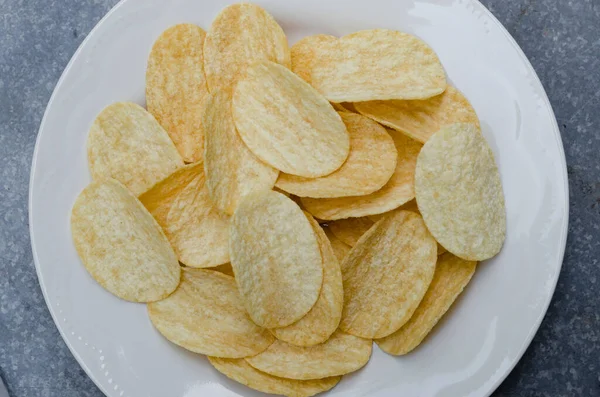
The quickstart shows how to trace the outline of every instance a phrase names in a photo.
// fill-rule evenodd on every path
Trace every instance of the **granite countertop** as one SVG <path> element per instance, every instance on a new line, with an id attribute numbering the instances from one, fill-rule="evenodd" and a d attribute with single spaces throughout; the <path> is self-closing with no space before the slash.
<path id="1" fill-rule="evenodd" d="M 600 0 L 482 0 L 506 27 L 525 51 L 545 86 L 557 116 L 567 157 L 571 204 L 570 232 L 563 269 L 554 298 L 542 326 L 523 358 L 494 396 L 600 397 L 600 195 Z M 27 211 L 29 172 L 36 135 L 46 104 L 63 69 L 86 35 L 117 0 L 0 0 L 0 324 L 0 374 L 6 381 L 12 397 L 101 397 L 101 393 L 78 365 L 62 340 L 46 308 L 35 273 L 29 239 Z"/>

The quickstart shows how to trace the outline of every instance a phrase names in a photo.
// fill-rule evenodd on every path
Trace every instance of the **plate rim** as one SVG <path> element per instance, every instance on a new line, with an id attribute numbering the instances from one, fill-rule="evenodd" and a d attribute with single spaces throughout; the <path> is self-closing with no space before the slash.
<path id="1" fill-rule="evenodd" d="M 553 300 L 562 271 L 566 249 L 570 221 L 569 216 L 570 204 L 569 183 L 565 150 L 556 115 L 545 88 L 536 70 L 529 59 L 515 39 L 506 28 L 490 10 L 479 0 L 467 0 L 495 24 L 517 52 L 520 58 L 533 73 L 533 77 L 542 89 L 540 96 L 549 112 L 553 127 L 552 132 L 558 145 L 561 165 L 560 169 L 564 180 L 563 191 L 565 202 L 563 213 L 564 224 L 560 236 L 557 272 L 551 284 L 549 297 L 544 304 L 543 308 L 524 341 L 516 358 L 507 368 L 504 372 L 491 386 L 485 397 L 491 396 L 512 372 L 530 346 L 544 319 Z M 97 30 L 129 0 L 119 0 L 94 26 L 86 36 L 71 57 L 61 74 L 46 105 L 43 117 L 39 126 L 31 162 L 28 199 L 28 215 L 30 240 L 32 255 L 39 284 L 46 305 L 54 323 L 62 339 L 77 362 L 86 374 L 103 394 L 109 396 L 108 391 L 97 378 L 82 358 L 73 344 L 68 339 L 66 330 L 62 328 L 57 314 L 49 301 L 48 293 L 41 272 L 40 262 L 38 258 L 33 228 L 33 213 L 32 209 L 34 181 L 36 180 L 36 167 L 41 138 L 48 117 L 49 109 L 54 102 L 56 96 L 75 60 Z"/>

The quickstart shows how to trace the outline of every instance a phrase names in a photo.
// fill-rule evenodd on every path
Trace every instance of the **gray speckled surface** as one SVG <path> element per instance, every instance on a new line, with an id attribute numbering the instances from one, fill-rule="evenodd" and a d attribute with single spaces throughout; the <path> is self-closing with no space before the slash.
<path id="1" fill-rule="evenodd" d="M 548 92 L 560 125 L 568 163 L 571 203 L 570 233 L 563 270 L 554 299 L 539 332 L 522 360 L 494 396 L 587 397 L 600 396 L 600 193 L 600 0 L 483 0 L 503 23 L 528 55 Z M 12 397 L 98 397 L 102 395 L 80 368 L 61 339 L 46 308 L 36 278 L 29 241 L 27 214 L 27 199 L 30 163 L 37 131 L 45 106 L 64 67 L 85 36 L 102 16 L 115 4 L 117 0 L 61 0 L 43 2 L 32 0 L 0 0 L 0 305 L 0 375 L 7 381 Z"/>

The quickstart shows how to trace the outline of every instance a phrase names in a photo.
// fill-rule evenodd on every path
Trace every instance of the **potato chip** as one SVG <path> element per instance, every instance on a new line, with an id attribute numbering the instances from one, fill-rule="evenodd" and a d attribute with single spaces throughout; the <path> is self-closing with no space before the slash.
<path id="1" fill-rule="evenodd" d="M 187 266 L 197 268 L 207 268 L 217 266 L 229 262 L 228 237 L 229 217 L 219 212 L 210 199 L 205 183 L 205 179 L 202 162 L 185 166 L 156 185 L 152 189 L 141 196 L 141 200 L 148 208 L 164 230 L 180 261 Z"/>
<path id="2" fill-rule="evenodd" d="M 315 304 L 319 296 L 323 280 L 323 262 L 315 232 L 303 212 L 292 200 L 281 194 L 273 191 L 253 193 L 249 195 L 241 202 L 232 219 L 229 242 L 232 267 L 248 313 L 255 323 L 266 328 L 276 328 L 288 326 L 304 317 Z"/>
<path id="3" fill-rule="evenodd" d="M 308 74 L 311 84 L 331 102 L 352 102 L 395 99 L 425 99 L 441 94 L 447 87 L 445 72 L 436 54 L 427 44 L 418 38 L 409 34 L 385 29 L 360 31 L 343 37 L 336 41 L 326 41 L 318 43 L 311 69 Z"/>
<path id="4" fill-rule="evenodd" d="M 479 120 L 474 109 L 466 97 L 459 90 L 449 85 L 445 92 L 440 95 L 424 100 L 402 101 L 398 100 L 361 102 L 355 104 L 356 109 L 362 114 L 380 123 L 403 133 L 415 140 L 424 143 L 443 126 L 458 123 L 470 123 L 479 126 Z"/>
<path id="5" fill-rule="evenodd" d="M 318 178 L 308 178 L 286 174 L 281 174 L 275 185 L 281 189 L 301 197 L 326 198 L 367 195 L 380 189 L 389 181 L 395 170 L 397 159 L 397 152 L 393 140 L 383 127 L 377 123 L 363 116 L 354 113 L 340 112 L 341 117 L 350 135 L 350 153 L 344 164 L 336 171 L 326 176 Z"/>
<path id="6" fill-rule="evenodd" d="M 243 75 L 247 67 L 258 61 L 267 60 L 276 62 L 288 68 L 291 66 L 290 52 L 286 36 L 282 29 L 270 14 L 257 5 L 246 3 L 239 3 L 225 8 L 214 20 L 206 36 L 204 47 L 204 67 L 209 91 L 213 92 L 219 89 L 230 92 L 239 76 Z"/>
<path id="7" fill-rule="evenodd" d="M 94 181 L 83 190 L 73 206 L 71 218 L 71 230 L 75 247 L 85 267 L 95 280 L 104 288 L 121 299 L 136 302 L 149 302 L 163 299 L 176 289 L 180 279 L 180 269 L 176 256 L 163 232 L 157 223 L 139 201 L 120 183 L 111 179 Z"/>
<path id="8" fill-rule="evenodd" d="M 344 124 L 329 102 L 308 84 L 284 67 L 272 62 L 261 62 L 247 69 L 245 77 L 240 79 L 235 88 L 233 98 L 233 115 L 237 129 L 243 141 L 256 156 L 273 167 L 289 174 L 307 177 L 318 177 L 330 174 L 342 166 L 349 154 L 350 146 L 349 135 Z"/>
<path id="9" fill-rule="evenodd" d="M 373 226 L 374 222 L 367 218 L 349 218 L 346 219 L 330 222 L 328 224 L 330 230 L 339 240 L 351 247 L 355 246 L 359 239 Z"/>
<path id="10" fill-rule="evenodd" d="M 417 205 L 416 200 L 412 200 L 402 206 L 397 210 L 402 210 L 411 211 L 421 215 Z M 387 213 L 375 215 L 372 215 L 368 217 L 371 221 L 376 222 L 390 213 L 388 211 Z M 437 250 L 438 256 L 443 254 L 447 252 L 445 248 L 438 243 Z"/>
<path id="11" fill-rule="evenodd" d="M 506 221 L 504 197 L 499 172 L 492 151 L 477 127 L 472 124 L 454 124 L 443 128 L 431 137 L 425 145 L 418 158 L 415 180 L 418 207 L 428 228 L 435 238 L 450 252 L 459 257 L 467 260 L 480 261 L 494 257 L 501 249 L 506 235 Z"/>
<path id="12" fill-rule="evenodd" d="M 311 83 L 310 76 L 316 54 L 320 44 L 326 42 L 337 42 L 337 38 L 334 36 L 323 34 L 318 34 L 316 35 L 304 37 L 293 45 L 290 50 L 291 54 L 291 70 L 301 78 L 310 84 Z M 343 110 L 346 110 L 341 106 L 339 107 Z M 331 104 L 335 107 L 337 104 Z"/>
<path id="13" fill-rule="evenodd" d="M 141 194 L 183 165 L 183 160 L 166 132 L 146 110 L 134 103 L 120 102 L 108 106 L 97 116 L 90 129 L 87 142 L 88 160 L 91 173 L 94 180 L 109 178 L 115 178 L 136 195 Z"/>
<path id="14" fill-rule="evenodd" d="M 190 163 L 202 160 L 204 141 L 204 133 L 201 117 L 208 93 L 203 64 L 203 47 L 206 34 L 203 29 L 192 24 L 178 24 L 164 31 L 154 44 L 148 60 L 146 75 L 146 100 L 148 110 L 164 128 L 171 138 L 179 152 L 185 161 Z"/>
<path id="15" fill-rule="evenodd" d="M 139 199 L 146 208 L 163 228 L 166 225 L 167 217 L 173 202 L 185 187 L 189 185 L 195 178 L 200 171 L 200 167 L 202 167 L 202 163 L 197 163 L 184 166 L 156 184 L 144 193 L 139 196 Z"/>
<path id="16" fill-rule="evenodd" d="M 439 257 L 434 276 L 429 288 L 423 299 L 411 318 L 404 326 L 394 333 L 382 339 L 375 340 L 380 348 L 389 354 L 398 355 L 403 355 L 412 351 L 421 343 L 451 306 L 472 278 L 476 268 L 476 262 L 466 261 L 448 253 Z"/>
<path id="17" fill-rule="evenodd" d="M 205 162 L 206 185 L 211 198 L 219 210 L 227 214 L 232 215 L 243 197 L 248 194 L 256 191 L 272 189 L 280 172 L 264 163 L 253 155 L 238 135 L 231 112 L 231 98 L 225 91 L 219 90 L 212 93 L 208 101 L 203 118 L 206 133 Z"/>
<path id="18" fill-rule="evenodd" d="M 341 266 L 347 254 L 348 254 L 352 247 L 351 247 L 340 240 L 332 233 L 329 227 L 322 227 L 325 233 L 329 240 L 333 250 Z M 342 271 L 343 273 L 343 268 Z"/>
<path id="19" fill-rule="evenodd" d="M 337 331 L 324 343 L 310 347 L 299 347 L 281 341 L 277 341 L 264 351 L 255 356 L 246 358 L 247 362 L 255 368 L 271 375 L 291 379 L 305 380 L 318 379 L 346 374 L 356 371 L 364 366 L 369 360 L 372 350 L 372 340 L 360 338 Z"/>
<path id="20" fill-rule="evenodd" d="M 220 265 L 212 268 L 206 269 L 208 270 L 212 270 L 234 277 L 234 275 L 232 267 L 230 263 L 225 263 L 227 264 Z"/>
<path id="21" fill-rule="evenodd" d="M 250 388 L 265 393 L 279 395 L 290 397 L 310 397 L 329 390 L 338 384 L 341 379 L 341 376 L 332 377 L 321 379 L 302 381 L 275 377 L 255 369 L 247 363 L 245 359 L 228 359 L 208 357 L 209 362 L 220 372 L 229 378 Z"/>
<path id="22" fill-rule="evenodd" d="M 437 258 L 436 243 L 419 215 L 408 211 L 397 211 L 380 220 L 364 235 L 350 252 L 342 264 L 345 302 L 340 329 L 353 335 L 366 338 L 382 338 L 396 331 L 410 319 L 426 292 L 433 277 Z"/>
<path id="23" fill-rule="evenodd" d="M 266 330 L 255 325 L 247 316 L 233 277 L 215 271 L 200 269 L 183 269 L 181 283 L 175 292 L 165 299 L 148 305 L 149 317 L 156 329 L 168 340 L 192 352 L 227 358 L 241 358 L 259 354 L 274 342 L 274 337 Z"/>
<path id="24" fill-rule="evenodd" d="M 318 300 L 309 312 L 298 321 L 284 328 L 276 328 L 270 331 L 280 340 L 298 346 L 313 346 L 324 342 L 337 330 L 341 317 L 344 298 L 341 272 L 339 262 L 327 237 L 319 225 L 310 214 L 305 213 L 317 237 L 323 261 L 323 283 Z"/>
<path id="25" fill-rule="evenodd" d="M 302 203 L 305 209 L 317 218 L 328 220 L 336 220 L 354 217 L 362 217 L 384 213 L 397 208 L 414 198 L 414 175 L 417 157 L 422 146 L 397 131 L 387 130 L 392 137 L 398 153 L 398 158 L 395 172 L 385 186 L 376 192 L 365 196 L 347 197 L 324 199 L 302 198 Z"/>

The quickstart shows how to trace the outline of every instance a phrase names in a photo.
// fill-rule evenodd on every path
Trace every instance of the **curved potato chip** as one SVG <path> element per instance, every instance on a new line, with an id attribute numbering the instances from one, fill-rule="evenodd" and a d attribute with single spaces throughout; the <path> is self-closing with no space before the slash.
<path id="1" fill-rule="evenodd" d="M 202 163 L 183 166 L 170 175 L 156 184 L 138 197 L 141 202 L 157 221 L 161 227 L 165 227 L 167 221 L 167 217 L 173 202 L 181 192 L 187 186 L 196 178 Z"/>
<path id="2" fill-rule="evenodd" d="M 337 330 L 325 343 L 310 347 L 299 347 L 280 341 L 276 341 L 264 351 L 255 356 L 246 358 L 247 362 L 255 368 L 271 375 L 291 379 L 305 380 L 316 379 L 347 374 L 356 371 L 366 365 L 372 353 L 372 340 L 360 338 Z"/>
<path id="3" fill-rule="evenodd" d="M 396 331 L 408 321 L 416 309 L 428 289 L 434 274 L 437 257 L 435 241 L 428 231 L 421 217 L 415 213 L 404 211 L 397 211 L 377 222 L 359 241 L 344 260 L 343 271 L 345 302 L 340 329 L 353 335 L 366 338 L 382 338 Z"/>
<path id="4" fill-rule="evenodd" d="M 208 93 L 203 64 L 203 47 L 206 34 L 203 29 L 192 24 L 180 24 L 172 27 L 163 32 L 154 44 L 148 60 L 146 75 L 146 100 L 148 110 L 165 129 L 173 141 L 180 154 L 186 162 L 196 162 L 202 160 L 204 141 L 204 134 L 201 117 Z"/>
<path id="5" fill-rule="evenodd" d="M 387 212 L 398 208 L 415 197 L 414 186 L 414 179 L 417 157 L 421 149 L 421 145 L 400 133 L 392 130 L 388 130 L 394 141 L 398 154 L 398 158 L 395 171 L 391 178 L 385 186 L 379 190 L 366 196 L 346 197 L 324 199 L 302 198 L 303 207 L 315 217 L 327 220 L 336 220 L 354 217 L 358 218 Z"/>
<path id="6" fill-rule="evenodd" d="M 337 37 L 331 35 L 321 34 L 316 34 L 318 35 L 307 36 L 295 43 L 290 49 L 291 57 L 291 70 L 301 78 L 310 84 L 311 82 L 310 75 L 313 65 L 314 60 L 316 56 L 316 52 L 320 43 L 329 42 L 337 42 Z M 337 104 L 331 104 L 335 107 Z M 341 105 L 340 107 L 345 110 Z"/>
<path id="7" fill-rule="evenodd" d="M 231 112 L 231 98 L 226 92 L 219 90 L 212 93 L 208 101 L 203 118 L 206 133 L 205 154 L 205 169 L 207 189 L 215 205 L 224 213 L 232 215 L 243 197 L 255 191 L 272 189 L 279 174 L 279 171 L 262 162 L 251 153 L 237 133 Z"/>
<path id="8" fill-rule="evenodd" d="M 434 276 L 429 288 L 423 299 L 411 318 L 402 328 L 385 338 L 376 340 L 380 348 L 391 355 L 403 355 L 412 351 L 421 343 L 451 306 L 470 281 L 476 269 L 476 262 L 466 261 L 448 253 L 439 257 Z"/>
<path id="9" fill-rule="evenodd" d="M 344 299 L 341 269 L 329 240 L 319 225 L 310 214 L 305 213 L 316 235 L 323 260 L 323 283 L 318 300 L 308 313 L 298 321 L 284 328 L 277 328 L 270 330 L 277 339 L 298 346 L 313 346 L 324 342 L 337 330 L 341 317 Z"/>
<path id="10" fill-rule="evenodd" d="M 435 238 L 450 252 L 459 257 L 467 260 L 480 261 L 494 257 L 501 249 L 506 235 L 506 219 L 504 197 L 499 172 L 492 151 L 477 127 L 471 124 L 454 124 L 443 128 L 431 137 L 425 145 L 418 158 L 415 180 L 418 205 L 428 228 Z"/>
<path id="11" fill-rule="evenodd" d="M 208 87 L 210 92 L 220 89 L 230 92 L 239 76 L 243 75 L 247 67 L 258 61 L 267 60 L 276 62 L 288 68 L 291 66 L 290 53 L 286 36 L 282 29 L 270 14 L 257 5 L 246 3 L 241 3 L 226 7 L 214 20 L 206 36 L 204 47 L 204 66 Z"/>
<path id="12" fill-rule="evenodd" d="M 139 201 L 125 187 L 115 180 L 106 179 L 93 182 L 84 189 L 73 206 L 71 218 L 71 230 L 75 247 L 85 267 L 92 276 L 103 288 L 122 299 L 135 302 L 148 302 L 163 299 L 176 289 L 180 279 L 180 269 L 176 256 L 163 232 L 157 223 Z"/>
<path id="13" fill-rule="evenodd" d="M 329 227 L 322 227 L 325 233 L 328 238 L 336 256 L 341 266 L 347 254 L 348 254 L 352 247 L 351 247 L 340 240 L 332 233 Z M 343 273 L 343 268 L 342 271 Z"/>
<path id="14" fill-rule="evenodd" d="M 374 222 L 367 218 L 349 218 L 347 219 L 330 222 L 328 224 L 331 231 L 339 240 L 351 247 L 355 246 L 359 239 L 373 226 Z"/>
<path id="15" fill-rule="evenodd" d="M 288 192 L 301 197 L 330 198 L 367 195 L 381 189 L 390 179 L 395 171 L 397 159 L 397 152 L 393 140 L 383 127 L 377 123 L 359 114 L 340 112 L 341 117 L 350 135 L 350 152 L 348 158 L 340 168 L 329 175 L 318 178 L 306 178 L 282 173 L 276 183 L 277 187 Z"/>
<path id="16" fill-rule="evenodd" d="M 198 268 L 212 267 L 230 262 L 228 246 L 229 228 L 230 221 L 229 217 L 219 212 L 210 199 L 205 183 L 205 177 L 202 169 L 194 180 L 182 191 L 172 205 L 168 215 L 165 231 L 181 262 L 187 266 Z"/>
<path id="17" fill-rule="evenodd" d="M 302 381 L 275 377 L 255 369 L 247 363 L 245 359 L 228 359 L 208 357 L 209 362 L 214 366 L 214 368 L 229 378 L 250 388 L 265 393 L 279 395 L 290 397 L 310 397 L 329 390 L 338 384 L 341 379 L 341 376 L 332 377 L 328 378 Z"/>
<path id="18" fill-rule="evenodd" d="M 154 118 L 144 109 L 135 103 L 120 102 L 107 106 L 95 119 L 90 129 L 87 142 L 88 160 L 93 179 L 114 178 L 120 182 L 137 196 L 145 191 L 183 165 L 183 160 L 166 132 Z"/>
<path id="19" fill-rule="evenodd" d="M 209 268 L 229 262 L 228 239 L 229 217 L 220 213 L 210 199 L 205 183 L 205 179 L 202 161 L 194 164 L 187 165 L 165 179 L 141 196 L 141 200 L 147 207 L 164 230 L 180 261 L 187 266 L 197 268 Z"/>
<path id="20" fill-rule="evenodd" d="M 319 296 L 323 280 L 323 262 L 316 235 L 303 211 L 290 199 L 280 193 L 269 191 L 250 194 L 241 202 L 232 219 L 229 243 L 233 270 L 248 313 L 255 323 L 266 328 L 275 328 L 288 326 L 304 317 L 315 304 Z"/>
<path id="21" fill-rule="evenodd" d="M 256 156 L 273 167 L 289 174 L 307 177 L 318 177 L 330 174 L 342 166 L 349 154 L 350 146 L 349 135 L 344 124 L 329 102 L 308 84 L 284 67 L 272 62 L 261 62 L 247 69 L 245 76 L 237 82 L 233 97 L 233 114 L 237 130 L 245 143 Z"/>
<path id="22" fill-rule="evenodd" d="M 449 85 L 445 92 L 440 95 L 424 100 L 402 101 L 398 100 L 361 102 L 355 104 L 356 109 L 362 114 L 384 125 L 399 131 L 420 142 L 424 143 L 444 125 L 459 123 L 470 123 L 479 126 L 479 119 L 474 109 L 466 97 L 459 90 Z"/>
<path id="23" fill-rule="evenodd" d="M 414 212 L 421 215 L 417 205 L 416 200 L 411 200 L 411 201 L 398 208 L 398 210 L 402 210 Z M 371 221 L 376 222 L 389 214 L 390 212 L 385 213 L 376 215 L 372 215 L 368 217 Z M 445 248 L 438 243 L 437 246 L 437 250 L 438 256 L 443 254 L 447 252 Z"/>
<path id="24" fill-rule="evenodd" d="M 233 277 L 212 270 L 194 269 L 183 269 L 181 283 L 174 293 L 165 299 L 148 305 L 148 311 L 151 322 L 166 339 L 192 352 L 228 358 L 241 358 L 259 354 L 274 342 L 275 338 L 266 330 L 255 325 L 247 316 Z"/>
<path id="25" fill-rule="evenodd" d="M 425 99 L 441 94 L 447 87 L 445 72 L 435 52 L 424 42 L 418 38 L 409 34 L 385 29 L 360 31 L 343 37 L 336 41 L 325 41 L 318 44 L 312 64 L 312 68 L 308 74 L 311 84 L 331 102 L 352 102 L 395 99 Z"/>

